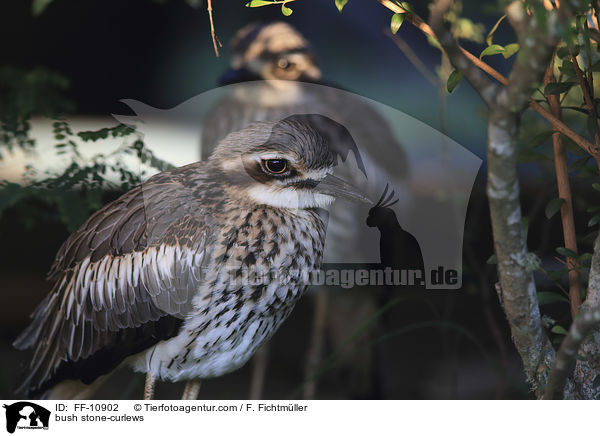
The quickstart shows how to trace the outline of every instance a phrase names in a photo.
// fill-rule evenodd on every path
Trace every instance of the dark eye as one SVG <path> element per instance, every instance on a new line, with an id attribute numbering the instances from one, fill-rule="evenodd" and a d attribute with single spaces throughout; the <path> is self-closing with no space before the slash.
<path id="1" fill-rule="evenodd" d="M 262 161 L 263 167 L 266 172 L 277 175 L 285 173 L 288 169 L 288 161 L 284 159 L 267 159 Z"/>
<path id="2" fill-rule="evenodd" d="M 289 61 L 285 58 L 280 58 L 277 64 L 279 68 L 284 69 L 284 70 L 289 68 L 291 65 Z"/>

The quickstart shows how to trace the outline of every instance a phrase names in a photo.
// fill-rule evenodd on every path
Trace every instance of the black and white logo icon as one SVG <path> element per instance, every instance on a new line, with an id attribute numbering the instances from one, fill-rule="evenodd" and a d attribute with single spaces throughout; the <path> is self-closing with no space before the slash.
<path id="1" fill-rule="evenodd" d="M 8 405 L 4 404 L 6 419 L 6 430 L 10 433 L 14 433 L 16 429 L 28 429 L 48 429 L 49 421 L 51 412 L 43 407 L 31 402 L 22 401 Z"/>

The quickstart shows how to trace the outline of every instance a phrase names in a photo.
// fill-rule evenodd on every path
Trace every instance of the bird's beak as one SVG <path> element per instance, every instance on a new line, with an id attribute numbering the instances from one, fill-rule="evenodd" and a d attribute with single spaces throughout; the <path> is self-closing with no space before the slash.
<path id="1" fill-rule="evenodd" d="M 327 195 L 356 202 L 361 202 L 370 204 L 373 202 L 359 191 L 360 190 L 342 179 L 329 174 L 324 178 L 322 179 L 314 189 L 318 192 Z"/>
<path id="2" fill-rule="evenodd" d="M 302 74 L 302 79 L 303 81 L 312 82 L 318 82 L 321 80 L 322 76 L 321 70 L 315 65 L 314 65 L 305 70 Z"/>

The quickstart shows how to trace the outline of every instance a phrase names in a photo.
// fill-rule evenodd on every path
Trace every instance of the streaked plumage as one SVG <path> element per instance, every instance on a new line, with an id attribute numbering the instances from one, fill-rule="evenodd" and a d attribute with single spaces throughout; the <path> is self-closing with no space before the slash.
<path id="1" fill-rule="evenodd" d="M 23 388 L 35 396 L 63 380 L 76 379 L 89 383 L 126 361 L 136 370 L 174 381 L 218 376 L 238 368 L 248 360 L 258 346 L 269 338 L 287 316 L 306 286 L 291 270 L 309 271 L 319 267 L 326 228 L 316 208 L 326 206 L 337 196 L 362 197 L 329 182 L 337 151 L 326 143 L 311 122 L 320 117 L 303 117 L 274 123 L 257 123 L 224 139 L 207 162 L 200 162 L 160 173 L 95 213 L 62 244 L 50 273 L 55 287 L 33 314 L 33 322 L 14 343 L 18 349 L 33 348 Z M 269 155 L 287 159 L 294 172 L 282 177 L 266 174 L 262 168 Z M 244 272 L 261 272 L 274 269 L 281 273 L 281 280 L 255 285 L 239 282 Z M 288 198 L 286 206 L 272 203 L 272 199 Z M 270 195 L 257 196 L 259 190 Z"/>
<path id="2" fill-rule="evenodd" d="M 307 40 L 292 26 L 282 21 L 266 24 L 251 24 L 239 30 L 232 40 L 231 46 L 232 58 L 231 69 L 222 76 L 221 84 L 229 84 L 225 96 L 209 112 L 202 124 L 201 154 L 204 160 L 211 152 L 211 145 L 229 133 L 257 120 L 280 119 L 294 114 L 311 113 L 323 114 L 335 119 L 350 130 L 359 147 L 362 160 L 371 171 L 369 179 L 365 180 L 364 168 L 345 166 L 335 174 L 361 187 L 370 195 L 376 198 L 387 183 L 393 183 L 403 206 L 408 207 L 410 200 L 408 185 L 409 171 L 405 150 L 396 138 L 388 122 L 373 105 L 358 96 L 329 86 L 323 81 L 314 51 Z M 363 253 L 373 237 L 362 230 L 369 208 L 359 204 L 353 204 L 341 209 L 332 207 L 328 228 L 328 253 L 335 263 L 352 262 L 354 253 Z M 361 290 L 338 292 L 334 290 L 328 296 L 330 302 L 326 320 L 335 348 L 342 345 L 352 331 L 359 330 L 364 323 L 375 314 L 377 307 L 374 297 Z M 371 329 L 339 365 L 356 375 L 354 386 L 348 386 L 349 395 L 355 397 L 370 396 L 373 389 L 372 376 L 374 369 L 372 344 L 374 329 Z M 325 129 L 325 134 L 332 138 L 339 137 L 338 129 Z"/>

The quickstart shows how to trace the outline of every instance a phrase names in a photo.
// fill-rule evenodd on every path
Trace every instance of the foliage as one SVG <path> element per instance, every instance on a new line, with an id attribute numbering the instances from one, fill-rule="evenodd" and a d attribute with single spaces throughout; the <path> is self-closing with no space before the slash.
<path id="1" fill-rule="evenodd" d="M 141 183 L 147 173 L 147 169 L 135 174 L 125 160 L 128 155 L 136 158 L 149 169 L 166 170 L 172 166 L 158 158 L 145 146 L 136 130 L 121 124 L 108 128 L 103 128 L 96 131 L 82 131 L 75 134 L 67 122 L 58 120 L 53 123 L 54 138 L 58 142 L 54 145 L 56 154 L 68 158 L 68 163 L 65 169 L 59 172 L 50 172 L 40 175 L 32 168 L 28 168 L 23 185 L 6 181 L 0 181 L 0 217 L 6 209 L 29 199 L 37 199 L 58 209 L 61 221 L 66 225 L 69 231 L 73 231 L 94 211 L 102 206 L 102 193 L 107 189 L 117 191 L 125 191 Z M 100 153 L 86 159 L 81 152 L 82 143 L 109 138 L 121 138 L 125 141 L 115 150 L 109 153 Z M 36 216 L 29 211 L 29 216 Z"/>
<path id="2" fill-rule="evenodd" d="M 68 80 L 59 74 L 45 68 L 37 67 L 29 71 L 9 66 L 0 66 L 0 159 L 2 159 L 4 150 L 12 151 L 14 147 L 19 147 L 25 150 L 30 150 L 34 145 L 34 141 L 29 136 L 30 125 L 29 120 L 32 115 L 51 117 L 73 110 L 73 105 L 62 95 L 69 85 Z"/>

